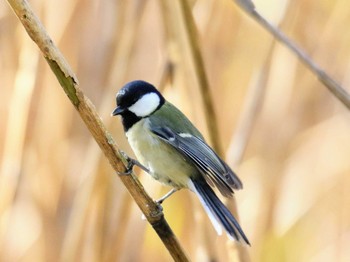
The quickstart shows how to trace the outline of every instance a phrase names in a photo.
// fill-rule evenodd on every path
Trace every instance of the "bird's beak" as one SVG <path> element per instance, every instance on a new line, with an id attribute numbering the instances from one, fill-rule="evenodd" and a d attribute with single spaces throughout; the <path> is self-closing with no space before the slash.
<path id="1" fill-rule="evenodd" d="M 118 107 L 117 106 L 111 114 L 111 116 L 114 116 L 119 115 L 125 111 L 125 109 L 119 106 Z"/>

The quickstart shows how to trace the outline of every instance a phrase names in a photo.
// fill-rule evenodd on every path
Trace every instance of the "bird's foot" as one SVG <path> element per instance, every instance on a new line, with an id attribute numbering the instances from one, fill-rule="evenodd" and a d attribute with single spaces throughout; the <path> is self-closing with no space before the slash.
<path id="1" fill-rule="evenodd" d="M 119 177 L 120 176 L 123 176 L 130 175 L 132 172 L 135 165 L 139 167 L 143 170 L 148 173 L 150 173 L 150 170 L 144 166 L 138 161 L 135 159 L 130 158 L 130 157 L 123 152 L 122 153 L 127 161 L 128 163 L 126 167 L 126 171 L 124 172 L 118 172 Z"/>

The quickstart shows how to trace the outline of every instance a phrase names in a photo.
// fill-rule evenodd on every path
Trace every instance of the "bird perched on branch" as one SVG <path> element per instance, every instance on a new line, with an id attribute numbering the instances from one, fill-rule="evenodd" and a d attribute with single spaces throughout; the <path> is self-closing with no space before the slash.
<path id="1" fill-rule="evenodd" d="M 224 197 L 232 197 L 234 190 L 242 189 L 242 182 L 230 168 L 214 151 L 205 141 L 202 135 L 183 113 L 165 99 L 153 85 L 143 81 L 133 81 L 128 83 L 117 93 L 116 100 L 117 106 L 112 113 L 113 116 L 120 115 L 128 141 L 138 160 L 129 159 L 129 171 L 134 164 L 141 167 L 155 179 L 174 188 L 157 202 L 161 203 L 174 192 L 182 188 L 188 188 L 197 195 L 218 234 L 222 235 L 222 227 L 227 232 L 228 236 L 242 243 L 250 244 L 242 229 L 235 218 L 227 208 L 216 195 L 211 187 L 216 187 Z"/>

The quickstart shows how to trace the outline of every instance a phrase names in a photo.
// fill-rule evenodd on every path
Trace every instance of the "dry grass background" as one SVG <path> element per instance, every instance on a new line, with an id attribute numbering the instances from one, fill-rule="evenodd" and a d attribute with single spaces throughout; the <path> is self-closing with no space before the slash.
<path id="1" fill-rule="evenodd" d="M 350 261 L 350 227 L 350 121 L 348 111 L 293 55 L 244 14 L 229 0 L 199 0 L 190 2 L 199 34 L 199 39 L 220 130 L 220 140 L 228 162 L 237 172 L 244 183 L 244 190 L 237 192 L 236 197 L 241 224 L 253 245 L 248 250 L 251 261 Z M 0 4 L 0 245 L 0 261 L 172 261 L 169 255 L 148 224 L 142 220 L 140 212 L 104 158 L 36 47 L 4 0 Z M 110 117 L 116 92 L 127 81 L 140 78 L 160 86 L 169 58 L 173 60 L 175 67 L 162 88 L 164 95 L 186 113 L 207 136 L 203 106 L 193 74 L 180 58 L 182 50 L 173 52 L 174 44 L 166 32 L 161 1 L 43 1 L 35 0 L 31 5 L 73 68 L 85 93 L 92 101 L 120 147 L 131 154 L 118 119 Z M 254 1 L 258 10 L 306 50 L 317 63 L 349 90 L 350 50 L 350 5 L 347 1 L 305 0 L 285 1 Z M 166 217 L 192 261 L 204 261 L 208 254 L 220 261 L 226 261 L 233 257 L 231 244 L 223 237 L 217 238 L 193 195 L 184 190 L 177 193 L 163 205 Z M 140 178 L 151 196 L 157 198 L 168 190 L 141 173 Z M 255 105 L 256 110 L 246 111 L 247 105 Z M 197 221 L 203 221 L 205 232 Z"/>

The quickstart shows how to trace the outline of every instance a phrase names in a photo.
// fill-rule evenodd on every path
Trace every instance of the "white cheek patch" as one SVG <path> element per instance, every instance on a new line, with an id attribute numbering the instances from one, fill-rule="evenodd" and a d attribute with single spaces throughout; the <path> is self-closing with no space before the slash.
<path id="1" fill-rule="evenodd" d="M 156 110 L 159 105 L 160 101 L 160 100 L 159 96 L 155 93 L 148 93 L 141 97 L 138 101 L 128 108 L 129 111 L 133 112 L 136 116 L 140 117 L 144 117 L 149 115 Z"/>

